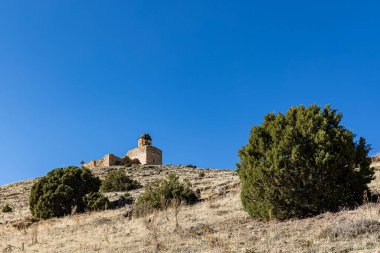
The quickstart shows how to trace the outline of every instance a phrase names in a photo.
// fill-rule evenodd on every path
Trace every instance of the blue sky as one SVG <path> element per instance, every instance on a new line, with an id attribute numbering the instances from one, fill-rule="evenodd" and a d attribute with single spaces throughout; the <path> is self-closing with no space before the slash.
<path id="1" fill-rule="evenodd" d="M 285 112 L 291 105 L 330 104 L 344 114 L 343 124 L 360 136 L 364 136 L 373 148 L 372 154 L 380 151 L 379 117 L 380 75 L 380 30 L 379 1 L 144 1 L 37 1 L 5 0 L 0 5 L 0 184 L 41 176 L 53 168 L 79 164 L 81 160 L 97 159 L 110 152 L 121 156 L 136 145 L 138 136 L 146 131 L 152 135 L 154 145 L 162 149 L 165 164 L 194 164 L 200 167 L 235 169 L 238 149 L 246 143 L 252 126 L 261 123 L 267 112 Z"/>

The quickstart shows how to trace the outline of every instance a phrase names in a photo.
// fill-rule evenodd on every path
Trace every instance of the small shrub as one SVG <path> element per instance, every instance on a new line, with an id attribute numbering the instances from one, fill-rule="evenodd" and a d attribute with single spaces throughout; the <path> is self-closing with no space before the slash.
<path id="1" fill-rule="evenodd" d="M 4 213 L 8 213 L 13 211 L 12 207 L 9 206 L 9 204 L 7 204 L 2 208 L 2 212 Z"/>
<path id="2" fill-rule="evenodd" d="M 205 172 L 202 171 L 198 173 L 198 177 L 201 178 L 203 178 L 205 176 Z"/>
<path id="3" fill-rule="evenodd" d="M 197 166 L 190 164 L 189 164 L 185 167 L 194 168 L 194 169 L 197 168 Z"/>
<path id="4" fill-rule="evenodd" d="M 104 192 L 127 191 L 139 188 L 143 187 L 142 186 L 139 182 L 132 179 L 128 176 L 121 170 L 116 171 L 110 172 L 102 182 L 100 190 Z"/>
<path id="5" fill-rule="evenodd" d="M 143 223 L 148 231 L 148 236 L 151 240 L 152 242 L 155 246 L 155 252 L 165 251 L 166 247 L 160 242 L 159 237 L 161 230 L 160 232 L 160 227 L 161 221 L 158 217 L 158 214 L 156 210 L 151 217 L 144 217 L 143 222 Z"/>
<path id="6" fill-rule="evenodd" d="M 85 201 L 86 209 L 92 211 L 97 211 L 109 209 L 113 208 L 112 204 L 107 197 L 98 192 L 94 192 L 87 195 L 86 194 Z"/>
<path id="7" fill-rule="evenodd" d="M 315 105 L 308 107 L 300 106 L 291 108 L 285 115 L 272 113 L 265 116 L 264 121 L 261 125 L 252 128 L 248 144 L 239 151 L 240 160 L 237 171 L 241 180 L 241 198 L 244 209 L 253 217 L 265 220 L 276 218 L 282 220 L 295 217 L 301 218 L 315 215 L 329 211 L 338 211 L 344 207 L 352 208 L 363 202 L 363 192 L 369 192 L 368 184 L 373 179 L 374 171 L 370 166 L 371 160 L 368 156 L 370 147 L 363 138 L 356 138 L 355 134 L 341 125 L 342 115 L 328 105 L 323 109 Z"/>
<path id="8" fill-rule="evenodd" d="M 145 191 L 138 199 L 135 206 L 134 213 L 135 216 L 140 216 L 158 209 L 160 210 L 165 209 L 171 204 L 175 198 L 179 203 L 189 204 L 193 204 L 198 201 L 198 197 L 195 192 L 191 189 L 191 185 L 189 181 L 180 182 L 178 176 L 173 174 L 169 174 L 168 179 L 158 179 L 150 183 L 145 186 Z"/>
<path id="9" fill-rule="evenodd" d="M 84 197 L 89 193 L 98 192 L 101 182 L 99 178 L 91 174 L 90 170 L 86 169 L 82 169 L 72 166 L 68 166 L 70 167 L 54 169 L 45 176 L 35 182 L 32 188 L 29 200 L 31 213 L 34 217 L 46 219 L 53 217 L 59 217 L 70 214 L 74 208 L 78 212 L 83 212 L 85 209 Z"/>
<path id="10" fill-rule="evenodd" d="M 202 236 L 206 234 L 213 233 L 214 231 L 213 227 L 206 223 L 199 223 L 189 228 L 188 231 L 191 235 Z"/>

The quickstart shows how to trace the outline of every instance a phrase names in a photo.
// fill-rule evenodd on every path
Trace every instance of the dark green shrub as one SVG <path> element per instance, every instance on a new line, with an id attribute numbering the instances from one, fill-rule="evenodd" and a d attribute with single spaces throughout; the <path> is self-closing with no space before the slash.
<path id="1" fill-rule="evenodd" d="M 354 207 L 362 203 L 364 191 L 369 191 L 367 185 L 373 178 L 373 168 L 370 168 L 371 159 L 367 156 L 370 149 L 363 137 L 355 142 L 355 135 L 340 124 L 343 115 L 327 106 L 323 109 L 315 105 L 308 107 L 301 106 L 292 108 L 284 115 L 280 113 L 276 115 L 272 113 L 265 116 L 263 124 L 252 128 L 248 144 L 239 151 L 240 161 L 237 171 L 242 183 L 241 198 L 244 209 L 253 217 L 268 220 L 272 218 L 283 219 L 295 217 L 306 217 L 329 211 L 337 211 L 344 207 Z"/>
<path id="2" fill-rule="evenodd" d="M 205 172 L 201 171 L 198 173 L 198 177 L 203 178 L 205 176 Z"/>
<path id="3" fill-rule="evenodd" d="M 182 183 L 177 176 L 173 174 L 169 174 L 168 179 L 158 179 L 150 183 L 145 186 L 145 191 L 138 199 L 135 206 L 134 211 L 135 216 L 140 216 L 146 213 L 148 213 L 156 209 L 165 209 L 171 204 L 174 199 L 178 202 L 176 203 L 193 204 L 198 201 L 198 197 L 191 188 L 191 184 L 188 180 L 184 180 Z"/>
<path id="4" fill-rule="evenodd" d="M 119 197 L 118 199 L 112 202 L 113 206 L 113 207 L 118 208 L 124 207 L 126 205 L 132 205 L 134 201 L 133 197 L 128 193 L 128 192 L 120 196 Z"/>
<path id="5" fill-rule="evenodd" d="M 131 166 L 133 164 L 131 162 L 127 162 L 123 164 L 124 168 L 127 168 Z"/>
<path id="6" fill-rule="evenodd" d="M 8 213 L 13 211 L 12 207 L 9 206 L 9 204 L 7 204 L 2 208 L 2 212 L 4 213 Z"/>
<path id="7" fill-rule="evenodd" d="M 113 206 L 109 199 L 100 193 L 98 192 L 94 192 L 85 196 L 84 200 L 85 204 L 87 210 L 93 211 L 97 211 L 109 209 L 113 208 Z"/>
<path id="8" fill-rule="evenodd" d="M 92 175 L 88 169 L 82 169 L 72 166 L 68 166 L 70 167 L 54 169 L 45 176 L 35 182 L 32 188 L 29 200 L 31 212 L 33 216 L 44 219 L 52 217 L 59 217 L 70 214 L 73 208 L 75 208 L 77 212 L 83 212 L 85 208 L 84 198 L 86 194 L 98 191 L 101 183 L 99 178 Z"/>
<path id="9" fill-rule="evenodd" d="M 100 188 L 102 192 L 127 191 L 139 188 L 143 186 L 138 182 L 134 180 L 133 180 L 128 176 L 121 170 L 117 171 L 110 172 L 106 177 L 105 180 L 102 181 L 101 188 Z"/>

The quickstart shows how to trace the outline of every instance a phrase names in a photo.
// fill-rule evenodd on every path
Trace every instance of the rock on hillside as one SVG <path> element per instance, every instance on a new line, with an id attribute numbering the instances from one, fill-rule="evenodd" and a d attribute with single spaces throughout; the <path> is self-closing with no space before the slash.
<path id="1" fill-rule="evenodd" d="M 376 167 L 380 167 L 380 154 L 378 154 L 372 158 L 372 166 Z"/>

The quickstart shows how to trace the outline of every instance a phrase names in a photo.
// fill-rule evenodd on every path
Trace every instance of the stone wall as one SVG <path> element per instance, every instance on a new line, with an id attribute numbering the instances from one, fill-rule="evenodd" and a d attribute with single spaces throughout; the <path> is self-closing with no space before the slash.
<path id="1" fill-rule="evenodd" d="M 141 164 L 145 164 L 160 165 L 162 164 L 162 151 L 159 149 L 153 146 L 141 146 L 136 148 L 129 151 L 126 155 L 127 158 L 128 156 L 131 160 L 135 159 L 139 160 Z"/>
<path id="2" fill-rule="evenodd" d="M 133 159 L 137 159 L 139 160 L 141 164 L 146 164 L 146 147 L 148 146 L 142 146 L 138 147 L 127 152 L 126 157 L 129 157 L 132 161 Z"/>
<path id="3" fill-rule="evenodd" d="M 146 155 L 147 155 L 146 160 L 146 164 L 161 165 L 162 165 L 162 151 L 159 149 L 153 146 L 147 146 Z"/>
<path id="4" fill-rule="evenodd" d="M 83 163 L 83 167 L 90 169 L 92 169 L 96 167 L 97 161 L 93 160 L 89 161 L 88 163 L 84 164 Z"/>
<path id="5" fill-rule="evenodd" d="M 125 163 L 125 159 L 122 159 L 112 154 L 107 154 L 102 158 L 98 160 L 92 160 L 89 162 L 83 165 L 85 167 L 91 169 L 95 167 L 107 167 L 115 165 L 121 165 Z"/>

